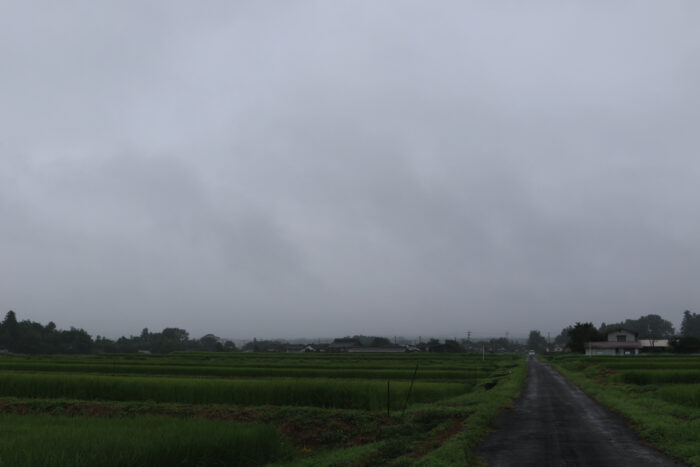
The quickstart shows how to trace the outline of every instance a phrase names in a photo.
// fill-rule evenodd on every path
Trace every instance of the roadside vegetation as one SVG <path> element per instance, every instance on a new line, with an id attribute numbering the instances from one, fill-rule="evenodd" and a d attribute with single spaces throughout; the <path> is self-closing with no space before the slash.
<path id="1" fill-rule="evenodd" d="M 431 354 L 262 354 L 193 352 L 162 355 L 25 356 L 0 355 L 0 466 L 47 465 L 455 465 L 478 462 L 472 451 L 503 407 L 508 406 L 519 393 L 526 375 L 523 355 Z"/>
<path id="2" fill-rule="evenodd" d="M 691 465 L 700 466 L 700 452 L 697 447 L 700 434 L 700 356 L 663 355 L 662 356 L 609 357 L 561 356 L 550 359 L 550 363 L 570 380 L 599 402 L 630 420 L 633 427 L 641 437 L 660 450 Z"/>

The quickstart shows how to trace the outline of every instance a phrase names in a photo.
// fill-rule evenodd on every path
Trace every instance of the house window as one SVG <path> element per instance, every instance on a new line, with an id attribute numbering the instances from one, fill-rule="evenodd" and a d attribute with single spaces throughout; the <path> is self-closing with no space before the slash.
<path id="1" fill-rule="evenodd" d="M 617 342 L 626 342 L 627 335 L 617 335 Z"/>

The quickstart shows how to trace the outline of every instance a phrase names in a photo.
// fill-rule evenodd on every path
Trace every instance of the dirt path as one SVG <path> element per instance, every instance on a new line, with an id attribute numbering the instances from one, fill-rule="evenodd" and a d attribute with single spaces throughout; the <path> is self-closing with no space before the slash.
<path id="1" fill-rule="evenodd" d="M 621 419 L 594 402 L 579 389 L 568 383 L 562 375 L 533 357 L 529 364 L 527 381 L 523 392 L 514 409 L 506 411 L 501 418 L 500 429 L 487 436 L 478 453 L 485 458 L 490 466 L 594 466 L 598 467 L 613 466 L 668 466 L 681 465 L 643 444 Z"/>

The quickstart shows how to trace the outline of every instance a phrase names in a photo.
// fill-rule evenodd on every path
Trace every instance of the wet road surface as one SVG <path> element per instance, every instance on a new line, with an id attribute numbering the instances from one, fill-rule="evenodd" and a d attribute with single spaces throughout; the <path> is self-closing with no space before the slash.
<path id="1" fill-rule="evenodd" d="M 676 466 L 681 464 L 644 445 L 620 417 L 614 415 L 593 401 L 580 390 L 566 381 L 564 377 L 549 366 L 531 357 L 528 367 L 528 375 L 523 392 L 517 402 L 514 409 L 505 411 L 501 416 L 499 428 L 485 438 L 478 453 L 492 466 L 594 466 L 598 467 L 615 466 Z"/>

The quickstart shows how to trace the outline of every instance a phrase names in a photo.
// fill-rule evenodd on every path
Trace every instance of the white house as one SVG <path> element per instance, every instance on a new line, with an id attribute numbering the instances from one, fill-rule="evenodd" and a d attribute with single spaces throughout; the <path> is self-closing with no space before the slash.
<path id="1" fill-rule="evenodd" d="M 637 337 L 637 333 L 621 328 L 608 332 L 607 341 L 590 342 L 586 343 L 586 355 L 637 355 L 642 346 Z"/>

